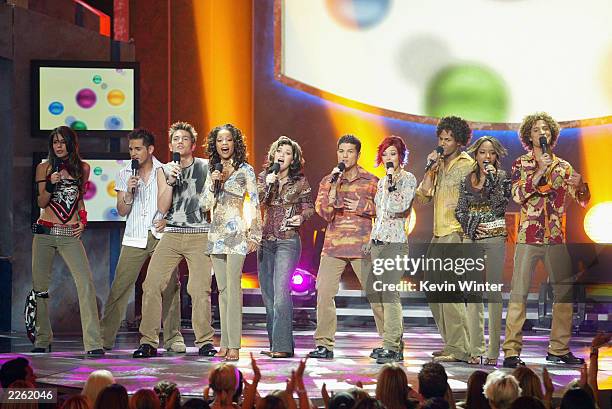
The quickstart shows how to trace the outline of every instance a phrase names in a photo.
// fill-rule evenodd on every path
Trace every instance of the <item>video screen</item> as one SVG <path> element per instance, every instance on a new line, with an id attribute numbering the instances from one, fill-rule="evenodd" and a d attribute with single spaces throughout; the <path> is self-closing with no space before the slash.
<path id="1" fill-rule="evenodd" d="M 34 115 L 33 132 L 47 135 L 50 130 L 63 125 L 69 126 L 80 133 L 102 134 L 106 133 L 110 135 L 130 131 L 138 126 L 137 103 L 138 70 L 137 65 L 126 63 L 117 64 L 113 67 L 111 63 L 98 63 L 109 67 L 85 66 L 53 66 L 62 62 L 40 62 L 33 62 L 33 107 Z M 86 61 L 77 64 L 87 65 Z"/>

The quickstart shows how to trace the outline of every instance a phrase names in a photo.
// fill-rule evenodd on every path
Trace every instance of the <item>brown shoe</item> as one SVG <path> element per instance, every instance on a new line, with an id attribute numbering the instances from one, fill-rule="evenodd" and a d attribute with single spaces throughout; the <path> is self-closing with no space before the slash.
<path id="1" fill-rule="evenodd" d="M 270 358 L 291 358 L 295 355 L 293 353 L 287 352 L 271 352 Z"/>
<path id="2" fill-rule="evenodd" d="M 217 357 L 226 357 L 228 350 L 227 348 L 221 347 L 219 351 L 213 356 Z"/>

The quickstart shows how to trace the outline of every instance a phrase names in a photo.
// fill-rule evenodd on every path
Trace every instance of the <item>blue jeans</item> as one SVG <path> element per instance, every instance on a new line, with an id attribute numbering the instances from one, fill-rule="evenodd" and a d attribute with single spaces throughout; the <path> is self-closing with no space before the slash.
<path id="1" fill-rule="evenodd" d="M 294 238 L 283 240 L 263 240 L 258 252 L 258 270 L 259 282 L 263 300 L 266 308 L 266 324 L 270 345 L 270 350 L 274 352 L 288 352 L 293 353 L 294 347 L 292 330 L 293 312 L 293 306 L 291 294 L 291 278 L 299 260 L 301 251 L 301 243 L 300 238 L 297 234 Z"/>

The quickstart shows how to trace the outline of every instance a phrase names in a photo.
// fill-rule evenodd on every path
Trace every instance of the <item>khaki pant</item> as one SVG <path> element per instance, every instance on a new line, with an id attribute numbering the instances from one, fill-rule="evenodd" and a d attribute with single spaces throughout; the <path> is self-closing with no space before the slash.
<path id="1" fill-rule="evenodd" d="M 366 293 L 374 311 L 378 309 L 383 311 L 382 328 L 383 348 L 392 351 L 398 352 L 402 349 L 403 323 L 402 305 L 399 292 L 386 290 L 377 291 L 372 287 L 373 281 L 377 280 L 385 284 L 399 284 L 405 272 L 401 269 L 394 268 L 389 270 L 385 269 L 381 275 L 372 274 L 368 279 Z M 389 243 L 381 245 L 371 244 L 371 259 L 373 264 L 382 263 L 387 259 L 394 259 L 398 256 L 403 258 L 408 256 L 408 245 L 403 243 Z"/>
<path id="2" fill-rule="evenodd" d="M 492 284 L 502 283 L 505 255 L 505 247 L 506 237 L 501 236 L 472 241 L 464 241 L 464 246 L 469 247 L 468 253 L 473 259 L 486 257 L 485 266 L 486 275 L 480 275 L 476 278 L 478 282 L 488 282 Z M 474 357 L 485 355 L 484 314 L 484 305 L 482 301 L 483 294 L 476 294 L 477 300 L 471 300 L 468 294 L 467 312 L 468 332 L 470 346 L 469 351 L 470 355 Z M 488 305 L 488 321 L 489 343 L 486 353 L 487 358 L 495 359 L 499 357 L 503 304 L 501 293 L 497 292 L 490 292 L 486 294 Z"/>
<path id="3" fill-rule="evenodd" d="M 466 307 L 464 302 L 440 302 L 440 297 L 433 296 L 434 300 L 439 302 L 428 302 L 432 315 L 445 345 L 443 349 L 445 354 L 449 354 L 460 360 L 466 361 L 469 357 L 469 342 L 467 332 L 467 316 Z M 433 237 L 427 253 L 427 258 L 445 257 L 444 250 L 446 246 L 436 246 L 436 244 L 455 244 L 460 245 L 462 242 L 461 236 L 457 233 L 453 233 L 440 237 Z M 447 281 L 435 272 L 425 271 L 425 280 L 431 279 L 435 282 L 442 282 Z M 457 281 L 457 277 L 454 272 L 444 274 L 454 274 L 447 277 L 449 282 Z M 458 301 L 460 294 L 455 294 Z M 427 294 L 428 299 L 433 295 Z"/>
<path id="4" fill-rule="evenodd" d="M 79 304 L 84 346 L 85 350 L 89 351 L 102 348 L 102 342 L 100 336 L 100 330 L 95 288 L 93 282 L 93 276 L 85 250 L 80 239 L 73 237 L 56 236 L 40 234 L 34 234 L 32 249 L 32 271 L 33 289 L 38 292 L 48 291 L 51 281 L 53 260 L 56 253 L 60 254 L 70 271 L 75 282 Z M 53 336 L 49 317 L 48 298 L 37 298 L 36 329 L 36 336 L 35 347 L 47 348 L 52 342 Z"/>
<path id="5" fill-rule="evenodd" d="M 243 304 L 241 282 L 242 269 L 246 256 L 234 254 L 219 254 L 211 256 L 214 272 L 216 277 L 219 294 L 219 306 L 221 326 L 221 335 L 220 346 L 224 348 L 239 349 L 241 345 L 242 315 L 242 306 Z"/>
<path id="6" fill-rule="evenodd" d="M 146 248 L 122 246 L 110 292 L 105 305 L 103 318 L 100 323 L 104 348 L 111 349 L 114 345 L 121 323 L 125 316 L 129 300 L 143 265 L 147 258 L 151 257 L 159 241 L 149 230 Z M 170 280 L 168 287 L 164 291 L 162 298 L 162 308 L 164 345 L 170 346 L 176 342 L 184 342 L 180 329 L 181 318 L 180 313 L 180 283 L 177 275 L 177 280 Z"/>
<path id="7" fill-rule="evenodd" d="M 552 325 L 548 350 L 551 354 L 563 355 L 569 352 L 569 342 L 571 334 L 572 316 L 573 311 L 572 296 L 574 280 L 572 273 L 571 260 L 565 244 L 547 245 L 517 244 L 514 257 L 514 268 L 511 288 L 511 292 L 506 321 L 505 341 L 502 346 L 506 357 L 519 356 L 522 349 L 522 328 L 526 318 L 526 300 L 530 285 L 532 273 L 538 260 L 543 259 L 553 289 L 554 299 L 552 317 Z"/>
<path id="8" fill-rule="evenodd" d="M 208 343 L 213 343 L 214 330 L 211 324 L 210 294 L 211 290 L 211 264 L 210 257 L 205 254 L 208 234 L 204 233 L 193 234 L 175 233 L 164 233 L 155 250 L 149 264 L 146 278 L 143 284 L 142 309 L 142 318 L 140 326 L 141 339 L 140 343 L 150 345 L 156 348 L 159 346 L 159 335 L 162 316 L 162 297 L 171 280 L 176 281 L 175 271 L 182 258 L 186 260 L 189 271 L 187 290 L 192 300 L 192 324 L 195 335 L 195 344 L 198 348 Z"/>
<path id="9" fill-rule="evenodd" d="M 334 299 L 338 292 L 340 279 L 345 267 L 350 263 L 357 276 L 363 289 L 367 289 L 367 280 L 368 272 L 371 272 L 371 260 L 368 258 L 364 259 L 358 258 L 338 258 L 322 255 L 316 281 L 317 297 L 317 326 L 314 336 L 316 346 L 322 346 L 332 351 L 334 346 L 337 323 L 336 308 Z M 384 315 L 380 304 L 373 304 L 372 307 L 378 334 L 383 335 L 383 327 Z"/>

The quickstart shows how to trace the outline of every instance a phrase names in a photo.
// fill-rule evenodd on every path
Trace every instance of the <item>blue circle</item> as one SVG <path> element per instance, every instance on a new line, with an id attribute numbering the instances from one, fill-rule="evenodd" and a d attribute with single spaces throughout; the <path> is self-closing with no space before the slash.
<path id="1" fill-rule="evenodd" d="M 70 115 L 65 118 L 65 124 L 68 126 L 70 126 L 77 120 L 75 116 Z"/>
<path id="2" fill-rule="evenodd" d="M 120 220 L 121 218 L 118 213 L 117 209 L 113 207 L 114 208 L 109 208 L 104 211 L 103 215 L 103 219 L 106 221 L 113 221 Z"/>
<path id="3" fill-rule="evenodd" d="M 53 101 L 53 102 L 49 104 L 48 109 L 51 114 L 55 115 L 59 115 L 64 111 L 64 107 L 62 103 L 57 101 Z"/>
<path id="4" fill-rule="evenodd" d="M 348 28 L 355 29 L 368 29 L 381 23 L 385 18 L 390 10 L 391 0 L 327 0 L 326 3 L 328 10 L 335 21 Z"/>
<path id="5" fill-rule="evenodd" d="M 123 128 L 124 124 L 123 120 L 118 116 L 114 115 L 106 118 L 104 122 L 105 129 L 110 130 L 120 130 Z"/>
<path id="6" fill-rule="evenodd" d="M 108 176 L 107 174 L 103 174 L 103 176 L 102 174 L 100 178 L 101 180 L 102 181 L 106 181 L 108 180 Z"/>

